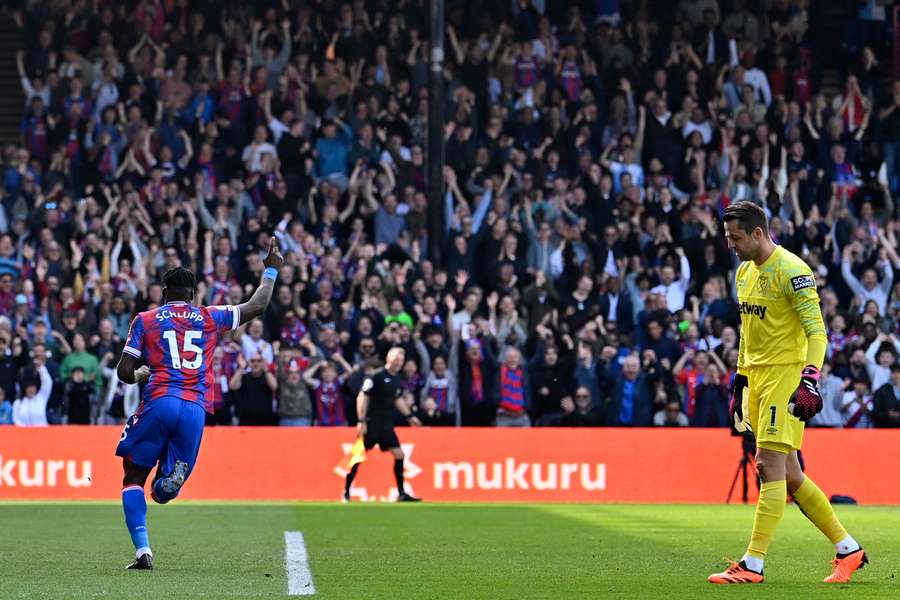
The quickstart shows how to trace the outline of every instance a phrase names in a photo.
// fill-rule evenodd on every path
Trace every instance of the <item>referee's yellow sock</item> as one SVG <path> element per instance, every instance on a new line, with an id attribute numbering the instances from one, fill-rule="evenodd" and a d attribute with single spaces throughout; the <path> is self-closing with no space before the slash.
<path id="1" fill-rule="evenodd" d="M 756 510 L 753 528 L 745 559 L 745 561 L 751 569 L 761 571 L 761 566 L 777 527 L 784 513 L 787 494 L 786 480 L 781 480 L 762 483 Z"/>
<path id="2" fill-rule="evenodd" d="M 848 533 L 838 519 L 827 497 L 815 483 L 808 477 L 804 477 L 804 481 L 792 495 L 794 500 L 807 518 L 829 539 L 832 544 L 837 544 L 848 537 Z"/>

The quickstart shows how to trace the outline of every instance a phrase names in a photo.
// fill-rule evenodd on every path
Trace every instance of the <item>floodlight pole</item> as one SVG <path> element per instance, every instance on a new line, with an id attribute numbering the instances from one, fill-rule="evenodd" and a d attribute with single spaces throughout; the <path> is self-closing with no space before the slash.
<path id="1" fill-rule="evenodd" d="M 430 0 L 430 50 L 429 65 L 427 158 L 428 162 L 428 259 L 436 266 L 442 266 L 445 242 L 443 169 L 445 158 L 443 132 L 444 126 L 445 100 L 443 72 L 444 52 L 444 0 Z"/>

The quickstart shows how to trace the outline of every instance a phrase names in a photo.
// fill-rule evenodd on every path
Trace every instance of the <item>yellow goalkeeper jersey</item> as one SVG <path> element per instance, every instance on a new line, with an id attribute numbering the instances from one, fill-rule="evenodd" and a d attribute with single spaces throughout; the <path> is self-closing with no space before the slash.
<path id="1" fill-rule="evenodd" d="M 820 307 L 814 273 L 800 257 L 777 245 L 771 256 L 759 268 L 752 260 L 739 264 L 735 278 L 741 321 L 738 367 L 742 368 L 803 363 L 807 362 L 808 338 L 821 336 L 824 345 L 827 335 Z"/>

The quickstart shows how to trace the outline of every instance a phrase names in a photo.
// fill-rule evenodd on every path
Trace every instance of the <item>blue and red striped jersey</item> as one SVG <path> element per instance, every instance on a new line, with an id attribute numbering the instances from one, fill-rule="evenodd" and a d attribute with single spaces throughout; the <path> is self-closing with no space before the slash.
<path id="1" fill-rule="evenodd" d="M 139 313 L 131 323 L 124 351 L 137 358 L 143 359 L 151 369 L 150 378 L 143 392 L 143 401 L 150 401 L 165 396 L 176 396 L 184 400 L 201 404 L 207 412 L 213 413 L 214 394 L 208 392 L 214 385 L 213 353 L 221 333 L 238 328 L 240 321 L 240 309 L 236 306 L 195 306 L 185 302 L 170 302 L 160 307 Z"/>

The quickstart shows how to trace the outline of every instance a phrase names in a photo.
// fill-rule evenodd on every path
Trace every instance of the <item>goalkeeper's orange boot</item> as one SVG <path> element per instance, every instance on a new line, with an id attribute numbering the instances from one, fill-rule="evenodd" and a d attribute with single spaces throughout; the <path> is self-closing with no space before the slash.
<path id="1" fill-rule="evenodd" d="M 851 577 L 854 572 L 868 564 L 868 557 L 863 549 L 859 548 L 858 550 L 847 554 L 839 554 L 832 560 L 832 571 L 831 575 L 825 578 L 823 582 L 832 583 L 844 583 L 849 582 Z"/>
<path id="2" fill-rule="evenodd" d="M 763 573 L 758 573 L 747 568 L 743 560 L 739 562 L 733 562 L 724 572 L 711 574 L 708 578 L 709 583 L 723 584 L 746 583 L 762 583 L 764 579 Z"/>

